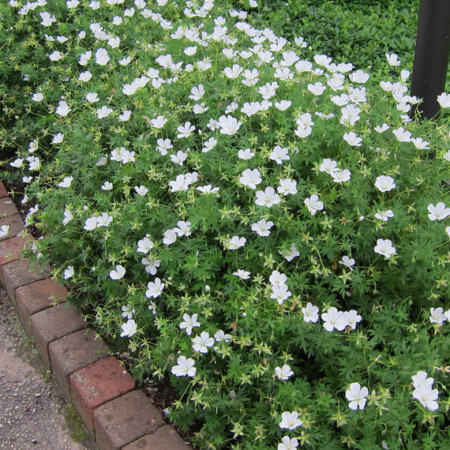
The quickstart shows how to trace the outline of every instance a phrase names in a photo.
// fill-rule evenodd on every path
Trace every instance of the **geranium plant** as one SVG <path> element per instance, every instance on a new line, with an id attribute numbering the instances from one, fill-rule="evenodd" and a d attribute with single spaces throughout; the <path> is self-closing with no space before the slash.
<path id="1" fill-rule="evenodd" d="M 447 188 L 450 156 L 447 113 L 439 122 L 420 122 L 407 116 L 412 104 L 420 101 L 408 95 L 407 76 L 394 55 L 386 55 L 393 78 L 379 79 L 347 63 L 335 63 L 328 56 L 310 54 L 303 37 L 288 41 L 267 28 L 258 30 L 246 22 L 246 14 L 226 2 L 165 0 L 39 1 L 25 4 L 14 0 L 1 9 L 5 22 L 30 31 L 14 48 L 34 48 L 29 64 L 23 67 L 25 100 L 16 113 L 21 124 L 10 132 L 23 145 L 9 164 L 21 170 L 29 201 L 34 203 L 26 222 L 44 233 L 34 249 L 41 259 L 53 263 L 55 277 L 65 281 L 77 295 L 74 300 L 92 319 L 97 330 L 130 356 L 131 371 L 141 381 L 168 379 L 180 396 L 168 409 L 170 421 L 184 429 L 195 429 L 193 443 L 200 448 L 264 449 L 313 448 L 442 448 L 448 443 L 449 336 L 449 201 Z"/>

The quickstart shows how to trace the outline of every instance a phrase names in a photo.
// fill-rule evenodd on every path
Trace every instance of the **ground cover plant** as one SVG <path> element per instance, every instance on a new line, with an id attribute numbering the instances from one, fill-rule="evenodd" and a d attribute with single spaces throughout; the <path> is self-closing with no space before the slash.
<path id="1" fill-rule="evenodd" d="M 267 26 L 259 29 L 246 22 L 247 12 L 227 3 L 157 0 L 51 1 L 21 2 L 13 0 L 0 7 L 5 59 L 1 74 L 11 77 L 2 83 L 4 116 L 2 134 L 7 162 L 28 186 L 26 201 L 32 204 L 26 224 L 36 226 L 43 232 L 34 249 L 37 259 L 54 264 L 54 276 L 70 286 L 80 307 L 89 314 L 99 332 L 128 354 L 132 372 L 138 380 L 169 379 L 180 396 L 167 410 L 169 420 L 181 428 L 195 430 L 193 444 L 200 448 L 260 449 L 325 448 L 445 448 L 449 443 L 449 224 L 449 94 L 438 97 L 443 109 L 440 120 L 421 122 L 407 116 L 416 99 L 407 94 L 408 67 L 401 66 L 401 55 L 389 53 L 378 75 L 312 52 L 301 35 L 287 41 Z"/>

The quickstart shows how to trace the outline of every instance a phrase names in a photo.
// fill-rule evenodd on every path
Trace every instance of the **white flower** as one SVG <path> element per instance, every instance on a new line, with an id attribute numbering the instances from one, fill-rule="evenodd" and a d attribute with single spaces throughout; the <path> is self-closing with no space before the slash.
<path id="1" fill-rule="evenodd" d="M 439 325 L 447 321 L 447 316 L 445 315 L 442 307 L 437 307 L 439 308 L 430 308 L 430 322 L 433 323 L 439 324 Z"/>
<path id="2" fill-rule="evenodd" d="M 154 282 L 149 282 L 147 285 L 146 297 L 149 298 L 156 298 L 160 296 L 165 286 L 161 281 L 159 278 L 155 278 Z"/>
<path id="3" fill-rule="evenodd" d="M 283 161 L 288 160 L 290 159 L 288 151 L 288 149 L 279 146 L 275 146 L 273 150 L 269 155 L 270 159 L 275 161 L 278 164 L 282 164 Z"/>
<path id="4" fill-rule="evenodd" d="M 189 98 L 195 100 L 193 101 L 197 101 L 201 99 L 205 93 L 205 90 L 202 84 L 197 85 L 199 86 L 194 86 L 191 90 L 191 94 L 189 97 Z"/>
<path id="5" fill-rule="evenodd" d="M 274 103 L 274 106 L 281 111 L 285 111 L 287 109 L 291 106 L 292 102 L 287 100 L 282 100 L 282 101 Z"/>
<path id="6" fill-rule="evenodd" d="M 57 144 L 63 142 L 64 136 L 64 134 L 62 133 L 57 133 L 53 138 L 51 142 L 54 144 Z"/>
<path id="7" fill-rule="evenodd" d="M 333 181 L 337 183 L 341 183 L 349 181 L 351 178 L 351 171 L 347 169 L 342 170 L 337 168 L 336 168 L 329 174 L 333 177 Z"/>
<path id="8" fill-rule="evenodd" d="M 345 133 L 343 137 L 349 145 L 353 146 L 357 146 L 357 147 L 361 146 L 362 138 L 358 137 L 354 132 L 348 132 L 350 133 Z"/>
<path id="9" fill-rule="evenodd" d="M 259 205 L 260 206 L 264 206 L 270 208 L 274 205 L 278 204 L 282 201 L 278 194 L 276 194 L 274 189 L 272 187 L 268 187 L 263 191 L 261 190 L 256 192 L 256 197 L 255 204 Z"/>
<path id="10" fill-rule="evenodd" d="M 57 107 L 55 113 L 63 117 L 67 116 L 71 110 L 67 103 L 64 101 L 60 101 Z"/>
<path id="11" fill-rule="evenodd" d="M 224 331 L 219 329 L 214 335 L 214 338 L 216 342 L 220 342 L 224 341 L 225 342 L 229 342 L 232 338 L 232 336 L 228 334 L 225 334 Z"/>
<path id="12" fill-rule="evenodd" d="M 121 311 L 122 309 L 122 316 L 123 318 L 132 319 L 133 314 L 135 314 L 135 310 L 133 309 L 128 305 L 126 306 L 122 306 Z"/>
<path id="13" fill-rule="evenodd" d="M 158 116 L 157 118 L 153 119 L 150 120 L 150 125 L 155 128 L 159 129 L 163 127 L 167 122 L 168 120 L 162 116 Z"/>
<path id="14" fill-rule="evenodd" d="M 195 327 L 200 327 L 200 323 L 197 320 L 198 315 L 193 313 L 192 317 L 185 313 L 183 316 L 184 321 L 179 324 L 179 328 L 182 329 L 186 329 L 186 333 L 190 336 L 192 332 L 192 328 Z"/>
<path id="15" fill-rule="evenodd" d="M 317 82 L 313 84 L 308 84 L 307 88 L 308 88 L 309 91 L 315 95 L 320 96 L 325 91 L 326 87 L 326 86 L 319 82 Z"/>
<path id="16" fill-rule="evenodd" d="M 285 364 L 280 368 L 281 367 L 276 367 L 275 369 L 275 373 L 278 379 L 285 381 L 289 379 L 294 373 L 289 365 Z"/>
<path id="17" fill-rule="evenodd" d="M 358 70 L 354 72 L 349 75 L 349 79 L 353 82 L 360 83 L 365 83 L 369 78 L 369 74 L 359 69 L 360 70 Z"/>
<path id="18" fill-rule="evenodd" d="M 318 312 L 319 314 L 319 308 L 316 306 L 312 305 L 312 303 L 308 302 L 305 308 L 302 308 L 302 312 L 304 316 L 304 321 L 308 323 L 308 322 L 312 322 L 315 323 L 318 321 L 319 317 Z"/>
<path id="19" fill-rule="evenodd" d="M 80 81 L 87 82 L 92 78 L 92 76 L 91 72 L 87 71 L 81 72 L 78 78 Z"/>
<path id="20" fill-rule="evenodd" d="M 214 148 L 217 143 L 217 141 L 214 137 L 210 137 L 203 145 L 202 152 L 205 153 L 209 152 L 210 151 Z"/>
<path id="21" fill-rule="evenodd" d="M 95 54 L 96 62 L 96 63 L 103 66 L 107 64 L 109 62 L 110 58 L 107 51 L 103 48 L 98 48 Z"/>
<path id="22" fill-rule="evenodd" d="M 111 270 L 109 275 L 111 279 L 115 280 L 119 280 L 120 279 L 124 276 L 126 272 L 125 268 L 121 265 L 116 265 L 115 268 L 115 270 Z"/>
<path id="23" fill-rule="evenodd" d="M 233 236 L 229 241 L 226 247 L 227 248 L 230 250 L 235 250 L 239 248 L 244 246 L 246 242 L 246 238 L 237 236 Z"/>
<path id="24" fill-rule="evenodd" d="M 411 142 L 411 136 L 412 136 L 411 132 L 407 131 L 402 127 L 395 129 L 392 131 L 395 136 L 399 142 Z"/>
<path id="25" fill-rule="evenodd" d="M 177 234 L 175 230 L 173 229 L 169 229 L 164 232 L 163 243 L 168 246 L 172 244 L 176 241 L 177 237 Z"/>
<path id="26" fill-rule="evenodd" d="M 381 220 L 387 222 L 389 219 L 390 218 L 394 217 L 394 214 L 392 210 L 387 210 L 385 211 L 377 212 L 374 216 L 376 219 Z"/>
<path id="27" fill-rule="evenodd" d="M 412 376 L 413 385 L 416 389 L 420 388 L 427 387 L 431 389 L 434 382 L 434 379 L 430 377 L 431 378 L 428 378 L 427 372 L 422 371 L 418 371 L 416 375 Z"/>
<path id="28" fill-rule="evenodd" d="M 145 267 L 145 271 L 150 274 L 154 276 L 157 272 L 157 269 L 160 267 L 161 261 L 150 256 L 149 258 L 142 258 L 141 262 Z"/>
<path id="29" fill-rule="evenodd" d="M 59 184 L 58 182 L 58 187 L 69 188 L 73 180 L 73 177 L 71 176 L 69 177 L 65 177 Z"/>
<path id="30" fill-rule="evenodd" d="M 353 270 L 353 265 L 355 264 L 355 260 L 352 258 L 350 258 L 346 255 L 342 257 L 342 258 L 339 262 L 339 264 L 341 264 L 350 269 L 351 270 Z"/>
<path id="31" fill-rule="evenodd" d="M 270 229 L 273 227 L 274 223 L 270 221 L 268 222 L 264 219 L 252 224 L 251 227 L 252 231 L 255 231 L 258 235 L 262 237 L 269 236 L 270 234 Z"/>
<path id="32" fill-rule="evenodd" d="M 390 128 L 388 124 L 384 123 L 380 126 L 377 126 L 373 129 L 379 133 L 382 133 Z"/>
<path id="33" fill-rule="evenodd" d="M 255 153 L 250 150 L 252 149 L 248 148 L 247 149 L 238 151 L 238 157 L 243 160 L 248 160 L 252 159 L 255 155 Z"/>
<path id="34" fill-rule="evenodd" d="M 90 92 L 92 93 L 87 93 L 85 96 L 86 100 L 90 103 L 94 103 L 100 100 L 97 93 L 94 93 Z"/>
<path id="35" fill-rule="evenodd" d="M 11 166 L 17 168 L 19 168 L 23 166 L 23 163 L 24 159 L 22 158 L 17 158 L 17 159 L 11 162 L 10 165 Z"/>
<path id="36" fill-rule="evenodd" d="M 106 106 L 101 106 L 103 107 L 99 108 L 96 110 L 97 116 L 100 119 L 104 118 L 109 116 L 113 111 L 112 109 Z"/>
<path id="37" fill-rule="evenodd" d="M 392 255 L 396 253 L 396 251 L 395 247 L 393 247 L 391 240 L 387 239 L 386 240 L 380 239 L 377 240 L 377 244 L 374 248 L 374 251 L 379 254 L 383 255 L 387 259 L 389 259 Z"/>
<path id="38" fill-rule="evenodd" d="M 282 438 L 282 442 L 278 445 L 277 450 L 294 450 L 298 448 L 298 441 L 296 438 L 292 438 L 292 440 L 289 436 L 285 436 Z"/>
<path id="39" fill-rule="evenodd" d="M 86 218 L 85 224 L 83 228 L 86 230 L 90 231 L 95 229 L 96 227 L 97 229 L 97 217 L 91 217 L 87 219 Z"/>
<path id="40" fill-rule="evenodd" d="M 291 412 L 283 412 L 282 415 L 282 419 L 279 425 L 280 428 L 285 429 L 293 430 L 300 426 L 302 426 L 302 422 L 298 417 L 298 413 L 295 411 Z"/>
<path id="41" fill-rule="evenodd" d="M 178 221 L 177 223 L 177 227 L 179 228 L 174 228 L 175 233 L 180 237 L 183 236 L 190 236 L 191 234 L 190 228 L 192 223 L 183 221 Z"/>
<path id="42" fill-rule="evenodd" d="M 221 116 L 218 121 L 219 127 L 220 127 L 220 131 L 222 134 L 231 135 L 235 134 L 239 129 L 242 124 L 243 123 L 239 121 L 235 118 L 229 115 L 227 116 Z"/>
<path id="43" fill-rule="evenodd" d="M 398 66 L 402 63 L 398 60 L 398 55 L 394 53 L 392 54 L 385 54 L 387 61 L 390 66 Z"/>
<path id="44" fill-rule="evenodd" d="M 419 400 L 424 407 L 431 411 L 435 411 L 440 407 L 436 400 L 438 399 L 439 393 L 437 389 L 431 389 L 427 387 L 422 387 L 414 390 L 412 394 L 415 399 Z"/>
<path id="45" fill-rule="evenodd" d="M 42 101 L 44 97 L 42 93 L 36 93 L 32 95 L 32 100 L 36 102 L 38 102 Z"/>
<path id="46" fill-rule="evenodd" d="M 349 388 L 345 393 L 346 397 L 349 402 L 349 408 L 353 410 L 357 410 L 359 408 L 364 409 L 366 402 L 366 398 L 368 395 L 368 391 L 367 387 L 361 387 L 359 383 L 352 383 Z"/>
<path id="47" fill-rule="evenodd" d="M 450 94 L 448 93 L 441 93 L 437 98 L 438 102 L 442 108 L 450 108 Z"/>
<path id="48" fill-rule="evenodd" d="M 62 223 L 65 227 L 73 218 L 73 216 L 70 210 L 65 210 L 64 213 L 64 218 L 62 222 Z"/>
<path id="49" fill-rule="evenodd" d="M 172 162 L 181 166 L 185 163 L 184 162 L 187 158 L 188 154 L 184 152 L 180 151 L 179 151 L 175 154 L 170 155 L 170 158 Z"/>
<path id="50" fill-rule="evenodd" d="M 269 278 L 269 281 L 272 286 L 284 286 L 287 280 L 287 276 L 285 274 L 281 273 L 277 270 L 273 270 Z"/>
<path id="51" fill-rule="evenodd" d="M 295 258 L 301 255 L 300 254 L 300 253 L 296 247 L 296 245 L 294 244 L 292 244 L 289 250 L 285 251 L 279 251 L 280 254 L 289 262 L 293 260 Z"/>
<path id="52" fill-rule="evenodd" d="M 435 205 L 431 204 L 429 204 L 427 208 L 429 212 L 428 216 L 431 221 L 440 220 L 442 220 L 446 218 L 446 217 L 450 215 L 450 208 L 446 207 L 445 203 L 441 202 L 440 202 Z"/>
<path id="53" fill-rule="evenodd" d="M 137 252 L 146 254 L 153 248 L 154 244 L 147 236 L 140 240 L 138 241 L 138 245 Z"/>
<path id="54" fill-rule="evenodd" d="M 132 337 L 137 331 L 137 325 L 136 323 L 132 318 L 125 323 L 121 325 L 122 332 L 120 336 L 121 337 Z"/>
<path id="55" fill-rule="evenodd" d="M 237 64 L 235 64 L 230 68 L 231 67 L 226 67 L 224 70 L 225 75 L 229 78 L 232 79 L 236 78 L 240 75 L 243 70 L 243 68 Z"/>
<path id="56" fill-rule="evenodd" d="M 304 202 L 308 209 L 311 214 L 311 215 L 315 215 L 317 211 L 322 210 L 323 210 L 323 202 L 319 201 L 319 197 L 315 194 L 314 194 L 309 198 L 305 199 Z"/>
<path id="57" fill-rule="evenodd" d="M 97 217 L 96 216 L 97 222 L 96 228 L 97 227 L 106 227 L 112 222 L 113 218 L 106 213 L 102 213 L 102 215 Z"/>
<path id="58" fill-rule="evenodd" d="M 196 368 L 194 367 L 195 363 L 194 359 L 190 358 L 187 359 L 185 356 L 180 356 L 177 360 L 177 365 L 172 368 L 171 373 L 177 376 L 185 376 L 194 377 L 196 373 Z"/>
<path id="59" fill-rule="evenodd" d="M 193 344 L 192 348 L 196 352 L 203 353 L 207 353 L 208 351 L 208 347 L 212 347 L 213 346 L 215 341 L 214 338 L 209 336 L 209 333 L 205 332 L 202 332 L 200 336 L 197 336 L 191 340 Z"/>
<path id="60" fill-rule="evenodd" d="M 277 191 L 278 193 L 286 196 L 287 195 L 293 195 L 297 193 L 297 183 L 295 180 L 289 179 L 281 179 L 279 180 L 280 184 L 281 185 L 277 187 Z"/>
<path id="61" fill-rule="evenodd" d="M 72 277 L 74 274 L 74 270 L 73 266 L 68 266 L 64 271 L 64 279 L 68 279 Z"/>
<path id="62" fill-rule="evenodd" d="M 329 174 L 331 174 L 337 167 L 337 162 L 330 159 L 324 159 L 321 164 L 319 168 L 320 173 L 321 172 L 325 172 Z"/>
<path id="63" fill-rule="evenodd" d="M 378 190 L 382 192 L 386 192 L 391 190 L 395 188 L 396 186 L 395 182 L 393 178 L 389 176 L 378 176 L 375 182 L 375 186 Z"/>
<path id="64" fill-rule="evenodd" d="M 346 326 L 352 327 L 353 331 L 356 327 L 356 324 L 360 322 L 362 318 L 355 310 L 352 310 L 348 311 L 344 311 L 344 317 L 346 321 Z"/>
<path id="65" fill-rule="evenodd" d="M 239 269 L 239 270 L 233 273 L 233 275 L 245 280 L 250 278 L 251 273 L 243 270 L 241 269 Z"/>
<path id="66" fill-rule="evenodd" d="M 286 285 L 273 285 L 271 294 L 270 298 L 273 299 L 277 300 L 277 302 L 281 305 L 284 301 L 290 297 L 291 297 L 292 293 L 291 293 Z"/>
<path id="67" fill-rule="evenodd" d="M 344 311 L 339 311 L 334 307 L 330 307 L 326 312 L 321 315 L 321 317 L 324 322 L 323 326 L 326 330 L 330 332 L 334 330 L 335 328 L 339 331 L 344 330 L 347 325 L 347 322 Z"/>
<path id="68" fill-rule="evenodd" d="M 9 225 L 2 225 L 0 228 L 0 238 L 2 238 L 8 235 L 10 227 Z"/>
<path id="69" fill-rule="evenodd" d="M 102 190 L 107 191 L 111 191 L 113 188 L 113 184 L 111 182 L 107 181 L 106 182 L 105 181 L 101 187 Z"/>
<path id="70" fill-rule="evenodd" d="M 214 194 L 216 193 L 221 189 L 217 187 L 215 188 L 214 188 L 210 185 L 204 185 L 206 186 L 201 186 L 197 187 L 197 190 L 205 194 Z"/>
<path id="71" fill-rule="evenodd" d="M 261 174 L 260 173 L 258 169 L 246 169 L 244 171 L 239 179 L 240 183 L 252 189 L 256 189 L 256 186 L 262 182 Z"/>
<path id="72" fill-rule="evenodd" d="M 178 125 L 177 130 L 179 133 L 177 136 L 177 138 L 186 138 L 190 136 L 195 129 L 195 126 L 191 125 L 191 123 L 190 122 L 186 122 L 183 126 L 179 126 Z"/>

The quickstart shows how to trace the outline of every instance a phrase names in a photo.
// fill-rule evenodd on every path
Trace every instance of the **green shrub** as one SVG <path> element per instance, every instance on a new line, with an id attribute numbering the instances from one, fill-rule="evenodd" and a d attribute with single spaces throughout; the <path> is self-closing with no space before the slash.
<path id="1" fill-rule="evenodd" d="M 406 113 L 414 99 L 408 96 L 401 67 L 382 66 L 375 75 L 334 64 L 325 55 L 312 55 L 300 39 L 286 43 L 267 27 L 263 32 L 245 23 L 245 13 L 227 10 L 227 2 L 191 15 L 201 2 L 160 1 L 145 8 L 128 1 L 107 0 L 94 9 L 83 2 L 74 9 L 55 1 L 19 17 L 15 6 L 1 6 L 4 28 L 13 22 L 29 32 L 9 52 L 31 48 L 22 99 L 11 114 L 19 122 L 3 133 L 25 144 L 10 163 L 22 170 L 29 200 L 37 202 L 26 220 L 43 230 L 35 250 L 38 257 L 53 264 L 55 277 L 69 284 L 78 304 L 94 321 L 99 332 L 128 354 L 132 372 L 138 380 L 170 379 L 180 396 L 169 408 L 169 419 L 181 428 L 194 430 L 194 442 L 199 448 L 286 449 L 300 445 L 313 448 L 444 448 L 448 444 L 449 300 L 448 206 L 449 152 L 448 113 L 438 123 L 411 121 Z M 41 26 L 44 10 L 57 19 L 50 26 Z M 378 74 L 394 72 L 393 80 Z"/>

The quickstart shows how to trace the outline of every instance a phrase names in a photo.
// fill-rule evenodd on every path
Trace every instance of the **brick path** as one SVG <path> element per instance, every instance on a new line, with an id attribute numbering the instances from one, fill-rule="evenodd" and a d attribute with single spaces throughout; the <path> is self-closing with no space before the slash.
<path id="1" fill-rule="evenodd" d="M 48 268 L 30 265 L 29 261 L 21 258 L 21 252 L 30 245 L 33 239 L 26 231 L 18 211 L 4 186 L 0 180 L 0 232 L 3 226 L 9 226 L 8 234 L 0 238 L 0 280 L 13 304 L 21 322 L 46 364 L 52 372 L 64 394 L 74 405 L 90 434 L 100 450 L 133 450 L 137 449 L 160 450 L 186 450 L 190 448 L 170 425 L 165 424 L 161 413 L 142 390 L 136 389 L 134 380 L 115 357 L 111 355 L 107 346 L 92 330 L 87 328 L 81 315 L 72 307 L 66 304 L 67 290 L 48 277 L 50 272 Z"/>

